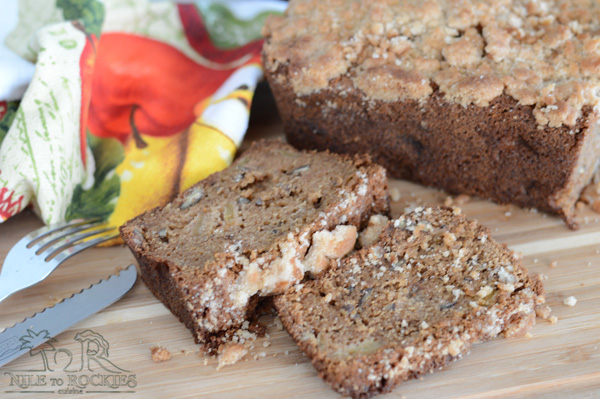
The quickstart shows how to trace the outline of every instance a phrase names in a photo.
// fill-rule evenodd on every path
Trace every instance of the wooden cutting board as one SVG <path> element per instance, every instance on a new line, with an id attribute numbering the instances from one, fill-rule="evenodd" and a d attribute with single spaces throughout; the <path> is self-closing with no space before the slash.
<path id="1" fill-rule="evenodd" d="M 216 371 L 217 360 L 200 355 L 190 333 L 138 280 L 132 290 L 118 302 L 61 334 L 53 341 L 0 368 L 0 398 L 63 397 L 104 398 L 108 397 L 171 398 L 334 398 L 340 397 L 322 382 L 308 360 L 272 318 L 266 318 L 268 337 L 258 340 L 250 354 L 238 364 Z M 524 263 L 532 273 L 546 275 L 547 300 L 559 322 L 554 325 L 540 319 L 528 338 L 506 340 L 502 338 L 475 345 L 470 354 L 442 370 L 418 380 L 405 383 L 383 398 L 503 398 L 509 396 L 538 398 L 600 396 L 600 216 L 587 209 L 579 214 L 580 230 L 570 232 L 558 218 L 509 206 L 499 206 L 487 201 L 472 200 L 462 205 L 464 213 L 488 226 L 496 239 L 523 253 Z M 90 249 L 70 259 L 39 285 L 16 294 L 0 304 L 0 328 L 7 327 L 113 273 L 135 260 L 125 247 Z M 417 204 L 442 204 L 448 197 L 445 193 L 406 182 L 392 181 L 390 186 L 400 192 L 400 199 L 392 203 L 393 215 L 399 215 L 405 207 Z M 0 225 L 0 262 L 19 238 L 42 224 L 31 212 L 27 211 Z M 258 137 L 280 137 L 282 130 L 278 119 L 258 113 L 259 119 L 252 122 L 246 143 Z M 161 345 L 171 352 L 171 360 L 160 363 L 151 362 L 150 347 Z M 563 299 L 574 295 L 578 301 L 575 307 L 563 306 Z"/>

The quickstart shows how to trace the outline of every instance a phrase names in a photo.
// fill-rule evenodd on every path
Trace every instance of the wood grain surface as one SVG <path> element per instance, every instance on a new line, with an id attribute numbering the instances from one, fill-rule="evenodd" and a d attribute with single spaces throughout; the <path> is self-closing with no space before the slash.
<path id="1" fill-rule="evenodd" d="M 52 342 L 0 368 L 0 398 L 61 397 L 104 398 L 112 396 L 138 398 L 335 398 L 340 396 L 322 382 L 306 357 L 300 352 L 286 332 L 278 328 L 272 317 L 265 317 L 269 336 L 256 342 L 253 350 L 239 363 L 216 371 L 217 360 L 200 355 L 189 331 L 138 281 L 132 290 L 118 302 L 61 334 Z M 534 398 L 600 397 L 600 216 L 587 208 L 577 217 L 582 229 L 570 232 L 558 218 L 514 207 L 497 205 L 487 201 L 473 199 L 460 206 L 468 217 L 477 219 L 490 228 L 494 237 L 524 255 L 523 261 L 531 273 L 546 275 L 547 302 L 558 319 L 557 325 L 539 319 L 529 338 L 509 339 L 500 338 L 474 346 L 468 355 L 445 368 L 419 380 L 403 383 L 384 398 L 485 398 L 530 397 Z M 133 258 L 125 247 L 90 249 L 67 261 L 47 279 L 36 286 L 16 294 L 0 304 L 0 328 L 8 327 L 134 262 Z M 400 192 L 400 199 L 392 203 L 393 214 L 397 216 L 407 207 L 419 204 L 441 204 L 449 197 L 445 193 L 406 182 L 392 181 L 390 186 Z M 0 225 L 0 262 L 19 238 L 42 224 L 29 210 Z M 256 112 L 245 143 L 260 137 L 283 137 L 280 123 L 269 108 L 262 112 Z M 156 345 L 164 346 L 173 355 L 168 362 L 152 363 L 150 348 Z M 574 295 L 578 301 L 575 307 L 563 306 L 563 299 Z"/>

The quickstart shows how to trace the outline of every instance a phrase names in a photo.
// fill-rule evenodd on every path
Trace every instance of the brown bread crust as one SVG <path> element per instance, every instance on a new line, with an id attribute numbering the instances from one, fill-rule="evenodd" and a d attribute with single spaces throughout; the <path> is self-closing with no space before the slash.
<path id="1" fill-rule="evenodd" d="M 277 141 L 262 141 L 253 144 L 230 168 L 214 174 L 187 190 L 166 206 L 152 209 L 121 226 L 121 235 L 140 265 L 142 279 L 150 289 L 193 333 L 196 341 L 210 353 L 233 336 L 248 321 L 252 320 L 259 297 L 279 293 L 303 278 L 304 273 L 327 267 L 326 259 L 343 255 L 353 248 L 356 237 L 356 229 L 367 222 L 370 214 L 389 212 L 386 174 L 384 168 L 370 163 L 366 157 L 350 157 L 324 153 L 300 152 L 288 145 Z"/>
<path id="2" fill-rule="evenodd" d="M 534 107 L 521 105 L 513 98 L 504 94 L 496 98 L 486 107 L 448 103 L 437 89 L 425 102 L 407 100 L 392 102 L 369 99 L 359 90 L 354 88 L 349 77 L 336 78 L 330 82 L 328 88 L 303 96 L 296 95 L 290 84 L 280 77 L 288 74 L 286 65 L 282 65 L 274 72 L 267 69 L 266 76 L 272 89 L 284 126 L 288 142 L 301 149 L 317 149 L 349 154 L 368 153 L 375 162 L 384 166 L 393 177 L 415 181 L 428 186 L 439 187 L 453 194 L 465 193 L 505 204 L 511 203 L 526 208 L 535 208 L 561 216 L 572 229 L 577 227 L 574 220 L 575 204 L 581 191 L 589 182 L 598 166 L 597 158 L 600 153 L 600 131 L 597 113 L 586 107 L 574 127 L 539 127 L 533 114 Z"/>
<path id="3" fill-rule="evenodd" d="M 493 338 L 502 332 L 506 337 L 523 336 L 535 323 L 535 308 L 544 302 L 543 287 L 539 279 L 530 277 L 521 263 L 506 246 L 492 240 L 488 229 L 458 214 L 458 209 L 440 208 L 419 208 L 387 225 L 379 241 L 372 245 L 336 261 L 338 268 L 332 268 L 315 280 L 308 280 L 274 299 L 274 303 L 284 326 L 311 361 L 321 377 L 340 393 L 355 398 L 367 398 L 375 394 L 389 391 L 397 384 L 435 370 L 467 353 L 471 344 Z"/>

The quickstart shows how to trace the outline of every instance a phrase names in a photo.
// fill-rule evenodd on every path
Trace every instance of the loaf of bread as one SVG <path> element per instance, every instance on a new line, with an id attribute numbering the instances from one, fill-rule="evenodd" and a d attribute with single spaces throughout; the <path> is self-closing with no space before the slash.
<path id="1" fill-rule="evenodd" d="M 226 170 L 214 174 L 184 192 L 166 206 L 151 210 L 126 223 L 121 229 L 121 235 L 139 262 L 142 279 L 150 289 L 193 333 L 196 340 L 207 352 L 212 353 L 223 343 L 234 338 L 235 334 L 252 316 L 259 297 L 277 294 L 303 279 L 305 273 L 319 273 L 328 266 L 329 260 L 341 257 L 354 249 L 358 226 L 365 225 L 372 213 L 388 212 L 386 170 L 359 156 L 351 157 L 325 153 L 301 152 L 286 144 L 275 141 L 262 141 L 254 144 Z"/>
<path id="2" fill-rule="evenodd" d="M 451 193 L 463 193 L 530 208 L 535 208 L 559 215 L 574 229 L 574 206 L 582 190 L 598 167 L 600 136 L 597 107 L 600 96 L 600 2 L 561 0 L 538 1 L 520 0 L 494 1 L 472 0 L 403 0 L 358 2 L 349 0 L 291 0 L 285 16 L 269 17 L 264 29 L 265 39 L 263 58 L 267 77 L 277 102 L 289 143 L 300 148 L 327 149 L 342 153 L 370 153 L 375 162 L 387 168 L 391 176 L 445 189 Z"/>
<path id="3" fill-rule="evenodd" d="M 419 208 L 389 223 L 376 243 L 332 263 L 337 264 L 317 279 L 308 280 L 274 299 L 274 303 L 284 326 L 322 376 L 338 393 L 355 398 L 367 398 L 375 394 L 388 391 L 401 382 L 435 370 L 467 353 L 472 343 L 483 341 L 502 333 L 508 337 L 524 335 L 535 324 L 536 310 L 544 301 L 542 284 L 539 279 L 529 277 L 526 270 L 507 248 L 491 239 L 489 231 L 476 222 L 467 220 L 455 210 L 447 208 Z"/>

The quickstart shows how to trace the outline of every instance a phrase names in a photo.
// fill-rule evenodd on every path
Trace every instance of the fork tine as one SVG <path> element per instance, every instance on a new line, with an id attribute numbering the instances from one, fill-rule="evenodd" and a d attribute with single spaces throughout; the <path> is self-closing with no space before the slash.
<path id="1" fill-rule="evenodd" d="M 9 295 L 38 283 L 47 277 L 66 259 L 88 248 L 119 236 L 115 227 L 109 227 L 101 223 L 101 218 L 94 218 L 49 226 L 36 230 L 19 240 L 9 251 L 0 270 L 0 302 Z M 28 268 L 22 268 L 23 264 L 27 264 Z M 49 258 L 56 254 L 54 258 Z M 51 235 L 50 239 L 46 238 Z"/>
<path id="2" fill-rule="evenodd" d="M 104 233 L 116 229 L 113 227 L 102 227 L 87 231 L 82 234 L 67 236 L 63 237 L 63 239 L 57 243 L 41 252 L 39 255 L 44 257 L 44 261 L 48 261 L 53 254 L 61 252 L 66 249 L 73 246 L 77 243 L 89 237 Z"/>
<path id="3" fill-rule="evenodd" d="M 96 221 L 90 221 L 84 224 L 76 223 L 72 227 L 65 229 L 59 229 L 52 232 L 46 233 L 43 238 L 38 239 L 36 243 L 30 246 L 29 248 L 37 253 L 42 248 L 55 243 L 66 237 L 78 232 L 88 229 L 93 228 L 102 224 L 100 220 Z M 59 234 L 55 234 L 59 232 Z"/>
<path id="4" fill-rule="evenodd" d="M 93 240 L 88 241 L 69 247 L 61 252 L 55 257 L 50 261 L 61 263 L 70 257 L 86 249 L 94 246 L 100 243 L 119 237 L 119 234 L 116 232 L 111 234 L 93 239 Z"/>
<path id="5" fill-rule="evenodd" d="M 33 231 L 25 236 L 24 238 L 33 241 L 43 238 L 53 233 L 67 228 L 81 225 L 85 224 L 98 222 L 102 219 L 97 217 L 96 218 L 84 219 L 75 219 L 68 222 L 55 224 L 43 227 L 39 229 Z"/>

